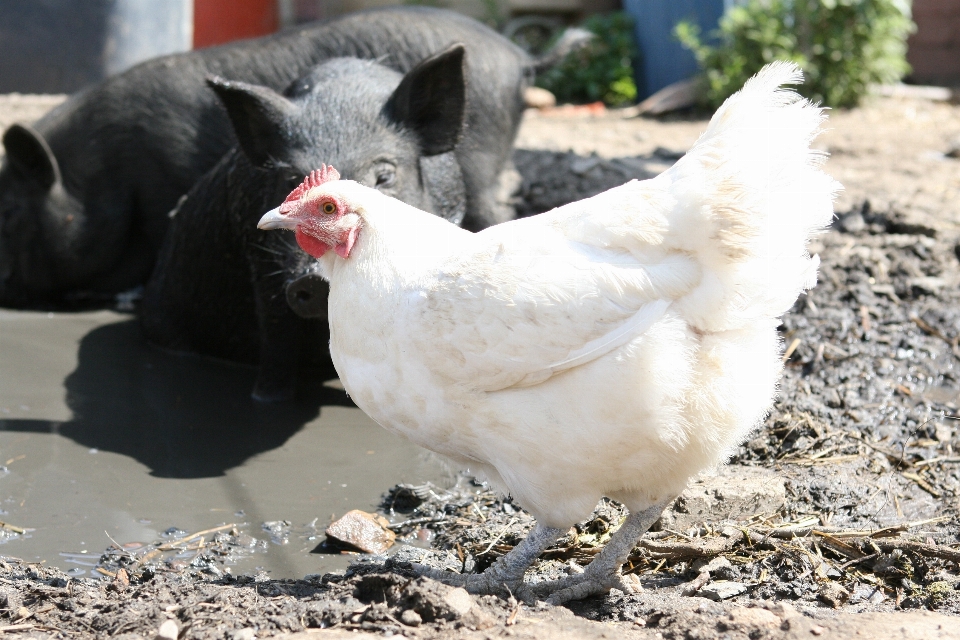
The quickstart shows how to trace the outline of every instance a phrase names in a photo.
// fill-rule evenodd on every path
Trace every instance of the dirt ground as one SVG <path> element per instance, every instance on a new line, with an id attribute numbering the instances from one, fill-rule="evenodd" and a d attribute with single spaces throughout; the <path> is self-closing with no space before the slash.
<path id="1" fill-rule="evenodd" d="M 481 570 L 519 541 L 533 521 L 509 501 L 464 478 L 456 487 L 395 487 L 386 494 L 382 510 L 402 542 L 386 556 L 364 556 L 348 572 L 287 581 L 228 573 L 229 557 L 251 544 L 249 533 L 226 530 L 137 549 L 109 548 L 101 559 L 101 578 L 73 578 L 57 569 L 7 558 L 0 568 L 0 629 L 27 637 L 248 638 L 300 633 L 334 638 L 369 634 L 426 638 L 810 638 L 960 638 L 960 423 L 956 419 L 960 388 L 960 105 L 883 97 L 855 110 L 833 112 L 817 145 L 832 154 L 826 169 L 844 184 L 834 228 L 813 244 L 822 261 L 820 284 L 785 317 L 782 331 L 789 355 L 779 402 L 761 430 L 735 453 L 731 466 L 691 487 L 631 556 L 626 568 L 643 588 L 560 607 L 521 603 L 512 598 L 478 597 L 406 574 L 406 562 L 413 559 L 456 570 Z M 562 108 L 526 116 L 514 160 L 522 182 L 514 204 L 527 215 L 602 191 L 628 179 L 656 176 L 692 145 L 706 121 L 691 115 L 656 120 Z M 534 567 L 533 580 L 564 575 L 587 563 L 621 521 L 618 505 L 604 502 L 591 520 L 573 529 Z M 54 103 L 49 98 L 0 97 L 0 126 L 31 119 Z"/>

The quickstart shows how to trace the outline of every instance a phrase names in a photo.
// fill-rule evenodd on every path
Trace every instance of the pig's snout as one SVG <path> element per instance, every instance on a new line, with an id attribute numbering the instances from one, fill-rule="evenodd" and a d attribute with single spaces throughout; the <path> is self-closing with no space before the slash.
<path id="1" fill-rule="evenodd" d="M 297 315 L 304 318 L 327 319 L 327 302 L 329 290 L 328 283 L 318 275 L 308 274 L 291 281 L 286 288 L 286 296 L 288 304 Z"/>

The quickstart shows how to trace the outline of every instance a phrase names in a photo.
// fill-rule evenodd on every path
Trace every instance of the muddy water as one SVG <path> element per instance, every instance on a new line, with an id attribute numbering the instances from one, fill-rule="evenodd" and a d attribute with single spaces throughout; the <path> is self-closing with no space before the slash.
<path id="1" fill-rule="evenodd" d="M 441 460 L 386 432 L 353 406 L 334 380 L 323 383 L 323 375 L 301 384 L 298 402 L 266 407 L 249 399 L 254 377 L 253 369 L 166 353 L 143 344 L 134 318 L 111 312 L 56 314 L 0 311 L 0 493 L 0 520 L 32 530 L 26 536 L 11 536 L 0 547 L 0 554 L 51 563 L 81 576 L 113 539 L 120 543 L 155 541 L 170 527 L 190 532 L 234 522 L 247 524 L 241 529 L 262 541 L 260 550 L 238 563 L 235 573 L 263 567 L 274 577 L 296 577 L 346 566 L 347 557 L 311 553 L 321 540 L 307 525 L 316 518 L 320 532 L 331 517 L 352 508 L 372 509 L 384 489 L 398 482 L 444 481 L 449 476 Z M 263 522 L 290 521 L 272 540 Z"/>

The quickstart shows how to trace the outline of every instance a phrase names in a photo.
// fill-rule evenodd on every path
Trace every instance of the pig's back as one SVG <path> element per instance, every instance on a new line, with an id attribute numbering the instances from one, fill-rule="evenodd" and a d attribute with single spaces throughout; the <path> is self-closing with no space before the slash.
<path id="1" fill-rule="evenodd" d="M 129 202 L 142 230 L 158 248 L 166 227 L 166 214 L 183 194 L 236 143 L 225 112 L 203 79 L 209 74 L 283 90 L 318 63 L 332 57 L 353 56 L 377 61 L 404 73 L 426 57 L 457 41 L 466 45 L 468 111 L 462 147 L 465 153 L 486 154 L 506 159 L 522 114 L 522 90 L 531 75 L 531 59 L 525 52 L 483 24 L 453 12 L 426 7 L 399 7 L 353 13 L 327 21 L 298 26 L 270 36 L 149 60 L 81 92 L 34 125 L 47 140 L 61 165 L 65 184 L 82 199 L 109 203 Z"/>

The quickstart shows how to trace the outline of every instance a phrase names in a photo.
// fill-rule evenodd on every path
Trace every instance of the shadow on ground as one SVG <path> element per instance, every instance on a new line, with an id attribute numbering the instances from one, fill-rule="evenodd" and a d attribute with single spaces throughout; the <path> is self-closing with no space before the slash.
<path id="1" fill-rule="evenodd" d="M 67 437 L 84 446 L 126 455 L 148 466 L 152 476 L 174 478 L 217 477 L 260 453 L 280 447 L 308 422 L 318 417 L 322 405 L 353 406 L 343 391 L 323 386 L 323 380 L 337 377 L 334 371 L 317 371 L 301 383 L 297 401 L 275 405 L 264 405 L 249 398 L 256 374 L 255 368 L 163 352 L 144 343 L 136 319 L 98 327 L 81 340 L 77 368 L 65 378 L 66 400 L 75 417 L 68 422 L 22 419 L 0 420 L 0 431 L 54 433 Z"/>

